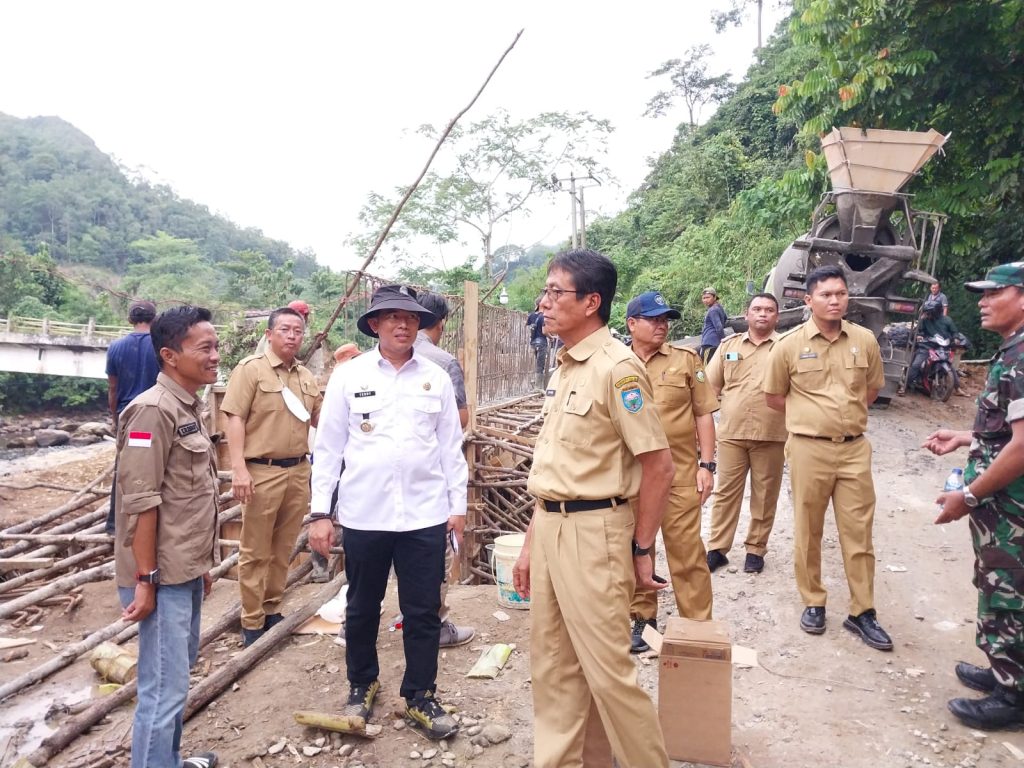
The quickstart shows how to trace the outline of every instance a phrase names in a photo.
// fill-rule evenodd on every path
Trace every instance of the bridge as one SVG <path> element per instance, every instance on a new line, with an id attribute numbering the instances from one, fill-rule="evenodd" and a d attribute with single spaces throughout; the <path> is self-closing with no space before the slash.
<path id="1" fill-rule="evenodd" d="M 46 319 L 10 316 L 0 320 L 0 371 L 106 379 L 105 367 L 106 351 L 112 341 L 131 332 L 132 327 L 97 325 L 92 318 L 86 325 Z"/>

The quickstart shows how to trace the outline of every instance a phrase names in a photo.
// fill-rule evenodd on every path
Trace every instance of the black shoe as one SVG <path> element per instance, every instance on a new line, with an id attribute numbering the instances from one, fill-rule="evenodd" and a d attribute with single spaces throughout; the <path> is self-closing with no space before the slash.
<path id="1" fill-rule="evenodd" d="M 356 716 L 368 720 L 372 712 L 375 698 L 380 689 L 380 682 L 376 680 L 366 685 L 350 685 L 350 693 L 346 705 L 343 709 L 343 714 L 347 716 Z"/>
<path id="2" fill-rule="evenodd" d="M 203 752 L 186 759 L 182 762 L 182 768 L 215 768 L 218 764 L 218 758 L 216 754 L 212 752 Z"/>
<path id="3" fill-rule="evenodd" d="M 263 628 L 264 632 L 269 631 L 277 624 L 281 622 L 284 618 L 281 613 L 276 613 L 274 614 L 270 614 L 265 616 L 264 624 Z"/>
<path id="4" fill-rule="evenodd" d="M 645 627 L 650 626 L 656 629 L 657 624 L 655 619 L 634 618 L 631 636 L 631 645 L 630 652 L 635 654 L 649 651 L 650 647 L 643 638 L 642 635 Z"/>
<path id="5" fill-rule="evenodd" d="M 810 606 L 804 609 L 800 621 L 800 628 L 804 631 L 811 634 L 823 634 L 825 631 L 825 607 Z"/>
<path id="6" fill-rule="evenodd" d="M 991 695 L 980 699 L 972 699 L 958 698 L 950 700 L 947 705 L 950 711 L 968 726 L 983 730 L 1018 729 L 1024 727 L 1024 694 L 997 684 Z"/>
<path id="7" fill-rule="evenodd" d="M 868 646 L 880 650 L 892 650 L 893 646 L 892 640 L 877 621 L 874 609 L 870 609 L 857 616 L 848 616 L 842 626 L 859 635 Z"/>
<path id="8" fill-rule="evenodd" d="M 243 647 L 247 648 L 261 638 L 265 632 L 265 628 L 255 629 L 247 629 L 243 627 L 242 630 L 242 635 Z"/>
<path id="9" fill-rule="evenodd" d="M 986 693 L 992 693 L 997 687 L 997 683 L 991 668 L 984 668 L 965 662 L 958 662 L 955 668 L 955 673 L 960 682 L 969 688 Z"/>
<path id="10" fill-rule="evenodd" d="M 406 717 L 412 725 L 422 731 L 425 735 L 434 740 L 446 739 L 453 735 L 459 727 L 453 716 L 444 709 L 430 691 L 424 691 L 411 698 L 407 699 Z"/>
<path id="11" fill-rule="evenodd" d="M 750 553 L 746 555 L 743 571 L 747 573 L 759 573 L 763 571 L 764 565 L 764 560 L 763 556 Z"/>
<path id="12" fill-rule="evenodd" d="M 712 573 L 719 568 L 728 564 L 728 559 L 725 554 L 718 550 L 711 550 L 707 552 L 706 561 L 709 569 Z"/>

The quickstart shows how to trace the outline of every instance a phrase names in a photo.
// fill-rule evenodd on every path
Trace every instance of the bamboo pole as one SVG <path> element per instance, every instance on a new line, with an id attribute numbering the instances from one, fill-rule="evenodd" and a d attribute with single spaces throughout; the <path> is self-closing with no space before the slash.
<path id="1" fill-rule="evenodd" d="M 20 587 L 31 582 L 50 577 L 65 570 L 89 561 L 94 558 L 109 552 L 112 544 L 108 543 L 87 549 L 75 555 L 59 560 L 48 567 L 7 580 L 0 583 L 0 595 Z"/>
<path id="2" fill-rule="evenodd" d="M 96 533 L 102 530 L 103 525 L 94 526 L 98 521 L 105 520 L 108 510 L 101 508 L 83 514 L 72 520 L 54 527 L 48 530 L 48 534 L 59 534 L 86 529 L 82 532 L 88 533 L 91 525 L 96 527 Z M 33 548 L 33 543 L 28 541 L 21 541 L 0 550 L 0 557 L 6 558 L 25 553 Z M 33 551 L 33 556 L 42 556 L 56 552 L 58 548 L 54 547 L 45 550 Z M 95 503 L 95 499 L 88 503 Z"/>
<path id="3" fill-rule="evenodd" d="M 64 504 L 40 516 L 9 527 L 1 532 L 6 533 L 17 533 L 26 532 L 59 518 L 66 514 L 101 498 L 109 495 L 109 493 L 94 492 L 93 488 L 113 473 L 113 463 L 105 471 L 77 492 Z M 97 498 L 85 498 L 91 494 Z"/>
<path id="4" fill-rule="evenodd" d="M 21 597 L 11 600 L 0 605 L 0 619 L 4 619 L 23 609 L 33 605 L 49 597 L 65 593 L 72 588 L 86 583 L 110 579 L 114 576 L 114 562 L 108 562 L 103 564 L 54 581 Z"/>

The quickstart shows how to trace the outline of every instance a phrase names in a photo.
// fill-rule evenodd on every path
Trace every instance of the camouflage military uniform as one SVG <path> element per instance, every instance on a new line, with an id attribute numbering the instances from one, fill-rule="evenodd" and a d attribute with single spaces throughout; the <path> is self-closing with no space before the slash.
<path id="1" fill-rule="evenodd" d="M 1024 477 L 1019 477 L 990 497 L 970 512 L 970 528 L 976 557 L 974 583 L 978 590 L 977 629 L 977 645 L 988 656 L 997 681 L 1008 688 L 1024 692 Z M 987 469 L 1010 440 L 1012 421 L 1024 417 L 1024 329 L 1005 340 L 992 362 L 986 385 L 978 400 L 978 411 L 973 429 L 974 438 L 964 479 L 967 486 Z"/>

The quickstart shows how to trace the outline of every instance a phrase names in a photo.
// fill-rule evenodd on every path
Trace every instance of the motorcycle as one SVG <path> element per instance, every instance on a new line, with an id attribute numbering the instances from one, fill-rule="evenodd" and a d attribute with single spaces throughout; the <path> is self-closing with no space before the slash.
<path id="1" fill-rule="evenodd" d="M 917 347 L 927 349 L 927 355 L 922 369 L 918 388 L 933 399 L 945 402 L 951 397 L 956 387 L 953 363 L 952 341 L 939 335 L 935 335 L 929 338 L 917 337 Z"/>

